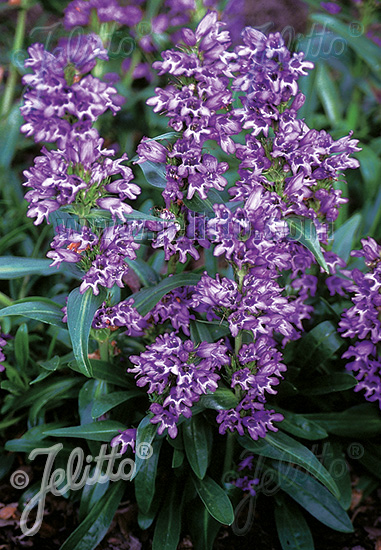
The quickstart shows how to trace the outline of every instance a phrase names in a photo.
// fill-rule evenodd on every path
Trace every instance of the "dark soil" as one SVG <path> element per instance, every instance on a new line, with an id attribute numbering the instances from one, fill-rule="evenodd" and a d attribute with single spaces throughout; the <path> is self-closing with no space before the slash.
<path id="1" fill-rule="evenodd" d="M 4 482 L 0 487 L 0 550 L 17 550 L 27 548 L 33 548 L 37 550 L 58 550 L 78 525 L 78 506 L 62 497 L 47 495 L 43 523 L 38 533 L 32 537 L 23 536 L 19 526 L 20 513 L 17 507 L 20 492 L 9 483 Z M 356 531 L 351 534 L 338 533 L 324 526 L 310 516 L 307 518 L 313 534 L 316 550 L 381 550 L 381 488 L 377 491 L 364 499 L 358 491 L 353 490 L 353 502 L 349 513 Z M 214 550 L 281 550 L 275 528 L 272 509 L 273 499 L 264 496 L 256 508 L 248 533 L 243 536 L 236 536 L 230 528 L 222 528 L 215 542 Z M 121 503 L 107 534 L 96 550 L 152 550 L 152 530 L 144 531 L 140 530 L 137 523 L 137 511 L 136 504 L 130 500 Z M 195 547 L 185 532 L 177 550 L 191 549 Z M 30 466 L 20 466 L 30 474 Z"/>

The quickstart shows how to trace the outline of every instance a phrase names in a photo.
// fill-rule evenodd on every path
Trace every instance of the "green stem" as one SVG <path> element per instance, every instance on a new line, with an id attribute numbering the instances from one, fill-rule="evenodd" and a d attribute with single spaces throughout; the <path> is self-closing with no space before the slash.
<path id="1" fill-rule="evenodd" d="M 10 298 L 6 295 L 4 293 L 0 292 L 0 304 L 4 306 L 5 307 L 12 305 L 13 302 L 11 298 Z"/>
<path id="2" fill-rule="evenodd" d="M 47 360 L 50 360 L 53 354 L 54 349 L 57 341 L 58 335 L 58 330 L 53 336 L 50 343 L 47 355 Z"/>
<path id="3" fill-rule="evenodd" d="M 11 53 L 11 59 L 9 69 L 9 75 L 5 87 L 2 104 L 0 115 L 3 116 L 9 112 L 13 102 L 16 84 L 17 84 L 18 72 L 13 63 L 14 56 L 22 48 L 24 41 L 27 11 L 27 2 L 24 2 L 18 13 L 15 36 Z"/>
<path id="4" fill-rule="evenodd" d="M 231 470 L 232 466 L 234 450 L 235 442 L 235 437 L 233 433 L 229 431 L 227 435 L 226 448 L 226 449 L 223 468 L 223 477 Z"/>
<path id="5" fill-rule="evenodd" d="M 130 88 L 133 80 L 133 74 L 135 69 L 141 60 L 141 54 L 140 50 L 136 48 L 133 52 L 132 55 L 131 60 L 131 64 L 124 78 L 123 79 L 123 83 L 126 88 Z"/>
<path id="6" fill-rule="evenodd" d="M 109 362 L 109 341 L 107 338 L 106 340 L 99 342 L 100 356 L 100 358 L 102 361 Z"/>
<path id="7" fill-rule="evenodd" d="M 169 260 L 167 270 L 167 275 L 174 274 L 175 274 L 178 261 L 178 255 L 176 252 Z"/>

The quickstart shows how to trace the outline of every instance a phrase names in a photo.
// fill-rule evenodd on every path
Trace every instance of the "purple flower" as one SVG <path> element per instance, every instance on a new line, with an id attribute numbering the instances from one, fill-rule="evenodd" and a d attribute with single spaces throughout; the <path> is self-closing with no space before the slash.
<path id="1" fill-rule="evenodd" d="M 4 353 L 3 352 L 3 348 L 6 346 L 7 342 L 7 341 L 10 337 L 10 335 L 6 334 L 0 332 L 0 372 L 2 372 L 5 370 L 5 366 L 2 364 L 1 363 L 6 360 L 6 357 Z M 1 332 L 1 328 L 0 326 L 0 330 Z"/>
<path id="2" fill-rule="evenodd" d="M 34 44 L 28 50 L 30 58 L 25 61 L 25 67 L 33 69 L 33 73 L 23 76 L 23 84 L 29 87 L 24 95 L 24 105 L 20 108 L 25 121 L 20 130 L 28 136 L 34 135 L 36 141 L 63 142 L 70 136 L 72 125 L 67 121 L 68 115 L 75 119 L 77 124 L 88 124 L 94 121 L 109 108 L 114 114 L 119 110 L 122 99 L 117 93 L 115 88 L 90 75 L 84 76 L 96 65 L 96 59 L 108 59 L 107 54 L 99 37 L 93 34 L 61 39 L 53 53 L 47 52 L 42 44 Z"/>
<path id="3" fill-rule="evenodd" d="M 140 245 L 134 241 L 134 233 L 136 229 L 134 224 L 108 227 L 98 236 L 85 226 L 79 231 L 58 226 L 57 233 L 51 244 L 53 250 L 46 255 L 53 260 L 52 266 L 55 265 L 59 266 L 63 261 L 76 262 L 80 269 L 84 272 L 82 284 L 80 286 L 80 292 L 84 293 L 90 287 L 95 295 L 99 294 L 98 286 L 110 288 L 116 284 L 120 287 L 124 287 L 123 278 L 127 273 L 129 267 L 124 260 L 125 258 L 136 259 L 136 250 Z"/>
<path id="4" fill-rule="evenodd" d="M 177 434 L 177 423 L 182 415 L 188 419 L 192 414 L 191 408 L 199 399 L 202 394 L 211 393 L 217 389 L 217 383 L 221 376 L 217 372 L 224 366 L 229 364 L 230 360 L 227 354 L 227 348 L 220 342 L 210 344 L 205 342 L 196 347 L 191 340 L 183 341 L 173 332 L 170 334 L 166 333 L 157 337 L 154 343 L 148 346 L 140 356 L 131 356 L 130 360 L 136 367 L 128 369 L 128 372 L 134 373 L 139 387 L 148 385 L 147 394 L 158 394 L 161 398 L 160 403 L 155 402 L 149 407 L 154 416 L 151 422 L 160 424 L 158 428 L 159 435 L 167 428 L 170 438 L 175 438 Z"/>
<path id="5" fill-rule="evenodd" d="M 355 372 L 358 383 L 354 391 L 365 390 L 365 398 L 370 401 L 378 400 L 381 409 L 381 359 L 377 347 L 381 341 L 381 322 L 380 318 L 381 304 L 381 248 L 373 238 L 361 239 L 362 249 L 351 254 L 359 257 L 364 256 L 366 264 L 369 269 L 367 273 L 363 273 L 357 269 L 353 269 L 351 273 L 352 279 L 348 284 L 346 289 L 352 293 L 353 306 L 344 312 L 339 323 L 339 331 L 343 337 L 356 338 L 356 342 L 348 348 L 342 357 L 348 359 L 354 358 L 346 366 L 347 370 Z"/>
<path id="6" fill-rule="evenodd" d="M 157 141 L 143 137 L 140 143 L 137 148 L 137 153 L 139 157 L 139 164 L 144 162 L 148 160 L 152 162 L 163 163 L 166 161 L 167 155 L 167 151 L 164 146 Z"/>
<path id="7" fill-rule="evenodd" d="M 340 13 L 341 9 L 341 7 L 337 4 L 333 2 L 321 2 L 320 4 L 322 8 L 323 8 L 331 14 L 335 15 L 336 14 Z"/>
<path id="8" fill-rule="evenodd" d="M 123 301 L 114 306 L 107 307 L 105 303 L 98 309 L 94 317 L 92 325 L 94 329 L 108 328 L 113 329 L 120 327 L 126 327 L 125 334 L 134 337 L 143 336 L 147 323 L 143 317 L 138 312 L 134 306 L 134 301 L 132 297 Z"/>
<path id="9" fill-rule="evenodd" d="M 136 435 L 137 429 L 127 429 L 119 434 L 112 439 L 110 443 L 111 447 L 115 447 L 121 445 L 119 453 L 124 454 L 127 450 L 129 445 L 134 453 L 135 451 L 135 447 Z"/>
<path id="10" fill-rule="evenodd" d="M 94 129 L 81 133 L 77 132 L 72 132 L 63 149 L 49 151 L 42 148 L 42 156 L 36 157 L 34 167 L 23 172 L 27 180 L 24 185 L 32 188 L 24 195 L 30 204 L 28 212 L 28 217 L 37 217 L 36 225 L 42 222 L 44 217 L 49 222 L 48 217 L 50 213 L 65 205 L 79 206 L 81 212 L 97 205 L 111 212 L 113 219 L 117 216 L 124 221 L 125 215 L 133 211 L 130 206 L 122 202 L 126 198 L 135 199 L 140 192 L 140 188 L 136 184 L 130 183 L 133 176 L 132 170 L 121 163 L 128 159 L 126 155 L 113 161 L 110 157 L 115 151 L 102 149 L 103 141 Z M 111 176 L 120 174 L 123 178 L 108 184 Z M 104 196 L 105 192 L 114 193 L 120 198 Z M 93 200 L 90 199 L 90 189 Z"/>
<path id="11" fill-rule="evenodd" d="M 192 297 L 188 288 L 184 287 L 183 289 L 179 288 L 165 295 L 145 318 L 149 321 L 151 318 L 155 324 L 162 324 L 169 320 L 176 333 L 181 329 L 187 336 L 190 336 L 190 321 L 195 320 L 195 316 L 190 312 L 190 308 L 192 301 Z"/>
<path id="12" fill-rule="evenodd" d="M 142 17 L 142 12 L 140 8 L 136 6 L 131 6 L 121 7 L 116 0 L 72 0 L 64 10 L 65 17 L 64 22 L 65 28 L 69 30 L 77 26 L 85 26 L 89 24 L 92 10 L 94 10 L 100 22 L 106 22 L 113 21 L 130 26 L 134 26 L 139 23 Z"/>

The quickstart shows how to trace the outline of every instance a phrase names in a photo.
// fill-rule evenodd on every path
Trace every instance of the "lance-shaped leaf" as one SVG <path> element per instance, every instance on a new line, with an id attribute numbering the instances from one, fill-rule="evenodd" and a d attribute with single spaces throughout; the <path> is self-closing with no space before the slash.
<path id="1" fill-rule="evenodd" d="M 165 294 L 176 288 L 183 286 L 195 285 L 201 280 L 201 275 L 186 273 L 182 273 L 164 279 L 158 284 L 156 286 L 144 289 L 132 295 L 134 301 L 134 305 L 140 314 L 144 316 L 156 305 Z"/>
<path id="2" fill-rule="evenodd" d="M 13 279 L 29 275 L 44 275 L 44 276 L 57 274 L 57 269 L 51 269 L 49 266 L 51 265 L 51 261 L 47 259 L 30 258 L 7 256 L 5 257 L 0 257 L 0 279 Z"/>
<path id="3" fill-rule="evenodd" d="M 87 289 L 82 295 L 77 287 L 70 293 L 67 304 L 67 319 L 69 332 L 73 346 L 73 352 L 81 373 L 89 377 L 92 377 L 92 371 L 91 364 L 88 357 L 88 342 L 91 326 L 95 313 L 105 299 L 105 292 L 101 290 L 98 296 L 94 296 L 91 289 Z"/>
<path id="4" fill-rule="evenodd" d="M 66 325 L 62 321 L 63 313 L 60 305 L 48 300 L 41 300 L 39 301 L 26 301 L 9 306 L 0 310 L 0 317 L 15 315 L 18 315 L 29 318 L 49 324 L 57 326 L 60 328 L 66 328 Z"/>
<path id="5" fill-rule="evenodd" d="M 304 245 L 307 249 L 311 251 L 319 264 L 329 274 L 329 270 L 323 255 L 314 222 L 311 219 L 294 216 L 286 218 L 286 220 L 290 230 L 290 234 L 288 238 L 299 242 Z"/>

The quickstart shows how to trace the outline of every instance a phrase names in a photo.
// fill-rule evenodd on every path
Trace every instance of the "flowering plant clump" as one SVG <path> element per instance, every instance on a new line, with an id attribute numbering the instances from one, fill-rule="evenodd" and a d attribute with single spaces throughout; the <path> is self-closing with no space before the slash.
<path id="1" fill-rule="evenodd" d="M 244 27 L 236 40 L 237 19 L 220 16 L 217 4 L 209 3 L 196 13 L 193 2 L 165 2 L 162 13 L 155 13 L 151 24 L 172 43 L 151 66 L 140 57 L 130 60 L 133 79 L 146 75 L 158 85 L 145 96 L 147 111 L 167 132 L 139 132 L 136 155 L 129 161 L 124 145 L 110 140 L 101 118 L 108 110 L 116 127 L 130 100 L 117 76 L 105 72 L 108 60 L 104 24 L 130 27 L 142 53 L 156 51 L 155 36 L 141 38 L 138 27 L 153 5 L 124 5 L 114 2 L 74 0 L 65 9 L 65 29 L 98 27 L 99 32 L 61 38 L 52 53 L 41 43 L 32 44 L 25 65 L 22 133 L 43 147 L 23 176 L 28 217 L 34 219 L 33 232 L 47 222 L 39 247 L 52 227 L 50 248 L 39 265 L 22 258 L 17 276 L 51 276 L 53 281 L 46 298 L 26 296 L 29 278 L 24 281 L 18 300 L 5 302 L 0 317 L 23 316 L 31 319 L 30 330 L 39 334 L 34 341 L 41 342 L 42 323 L 49 325 L 49 354 L 32 358 L 21 379 L 0 350 L 9 380 L 4 386 L 9 392 L 3 411 L 18 410 L 33 402 L 23 440 L 48 443 L 77 437 L 92 455 L 99 442 L 106 442 L 136 460 L 131 481 L 114 481 L 98 492 L 83 489 L 80 512 L 85 519 L 62 548 L 97 548 L 124 494 L 137 502 L 139 528 L 152 531 L 154 550 L 176 550 L 182 534 L 190 534 L 195 548 L 211 550 L 220 525 L 232 525 L 237 535 L 243 503 L 266 494 L 266 478 L 275 482 L 275 521 L 283 549 L 302 532 L 308 549 L 314 546 L 301 508 L 335 530 L 349 533 L 350 477 L 338 481 L 328 466 L 342 457 L 346 437 L 372 437 L 381 433 L 379 412 L 351 391 L 364 390 L 367 401 L 381 401 L 380 325 L 381 248 L 373 238 L 362 239 L 362 250 L 352 252 L 357 265 L 350 265 L 350 251 L 332 238 L 332 228 L 348 200 L 342 192 L 344 171 L 358 169 L 358 141 L 349 129 L 334 138 L 325 130 L 311 128 L 299 114 L 306 101 L 299 84 L 315 66 L 302 52 L 291 53 L 279 32 L 267 35 L 252 27 Z M 8 331 L 0 339 L 21 366 L 29 352 L 28 326 L 23 322 L 10 342 Z M 311 446 L 322 441 L 331 454 L 319 461 Z M 86 541 L 84 525 L 91 520 L 102 526 Z M 7 442 L 8 450 L 19 450 L 17 440 Z M 287 519 L 291 513 L 296 519 L 292 527 Z"/>

